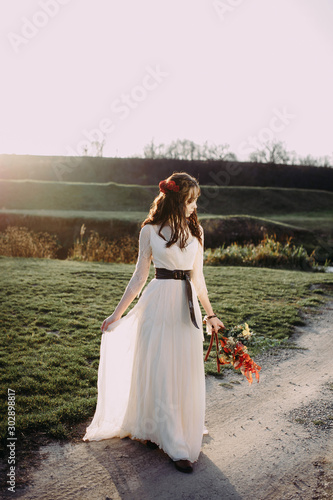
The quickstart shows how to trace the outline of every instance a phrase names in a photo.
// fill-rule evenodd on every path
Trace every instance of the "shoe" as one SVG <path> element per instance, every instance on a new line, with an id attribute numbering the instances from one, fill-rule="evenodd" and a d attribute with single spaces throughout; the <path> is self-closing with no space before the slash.
<path id="1" fill-rule="evenodd" d="M 193 468 L 192 463 L 188 460 L 179 460 L 174 462 L 177 470 L 184 473 L 191 473 L 193 472 Z"/>
<path id="2" fill-rule="evenodd" d="M 149 440 L 147 440 L 146 445 L 148 448 L 154 450 L 152 449 L 157 449 L 158 447 L 159 446 L 155 443 Z"/>

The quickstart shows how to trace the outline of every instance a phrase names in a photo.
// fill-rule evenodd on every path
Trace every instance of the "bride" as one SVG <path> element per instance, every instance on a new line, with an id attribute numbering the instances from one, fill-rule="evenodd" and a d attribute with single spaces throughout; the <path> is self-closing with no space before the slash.
<path id="1" fill-rule="evenodd" d="M 193 463 L 198 459 L 204 431 L 205 403 L 205 381 L 203 361 L 203 341 L 202 320 L 199 299 L 207 315 L 205 319 L 214 331 L 224 326 L 214 313 L 209 300 L 203 273 L 203 230 L 198 221 L 195 202 L 200 194 L 199 182 L 187 173 L 182 172 L 173 174 L 159 184 L 160 192 L 153 202 L 148 216 L 142 225 L 139 237 L 139 254 L 135 270 L 119 303 L 113 313 L 103 321 L 98 376 L 98 395 L 96 411 L 83 439 L 88 441 L 128 436 L 133 439 L 146 440 L 150 448 L 160 448 L 172 458 L 178 471 L 189 473 L 193 471 Z M 155 275 L 143 292 L 135 306 L 123 317 L 126 310 L 145 285 L 152 260 L 155 267 Z"/>

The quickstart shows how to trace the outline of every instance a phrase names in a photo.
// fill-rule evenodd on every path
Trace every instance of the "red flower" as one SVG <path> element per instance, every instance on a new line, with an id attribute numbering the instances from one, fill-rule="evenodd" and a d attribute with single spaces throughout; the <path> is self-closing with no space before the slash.
<path id="1" fill-rule="evenodd" d="M 220 372 L 220 365 L 231 364 L 236 369 L 240 369 L 241 373 L 245 376 L 251 385 L 253 379 L 252 374 L 254 373 L 257 380 L 259 383 L 259 372 L 262 368 L 253 361 L 247 352 L 247 348 L 240 342 L 230 344 L 230 338 L 226 337 L 218 338 L 217 332 L 213 331 L 211 337 L 210 344 L 205 357 L 206 362 L 213 345 L 215 339 L 216 347 L 216 351 L 217 371 Z M 219 352 L 219 342 L 221 346 L 221 350 Z M 227 356 L 223 356 L 222 350 Z"/>
<path id="2" fill-rule="evenodd" d="M 167 192 L 168 191 L 179 192 L 179 187 L 180 186 L 176 185 L 175 181 L 172 180 L 168 182 L 165 180 L 164 180 L 159 183 L 159 188 L 162 193 L 166 194 Z"/>
<path id="3" fill-rule="evenodd" d="M 259 383 L 259 372 L 262 368 L 252 360 L 247 352 L 246 348 L 241 342 L 237 342 L 236 346 L 233 351 L 225 347 L 228 339 L 224 337 L 220 340 L 221 345 L 223 349 L 226 353 L 231 354 L 232 358 L 231 364 L 232 364 L 235 370 L 240 369 L 241 373 L 245 376 L 250 384 L 252 384 L 252 373 L 254 373 L 257 380 Z M 219 363 L 224 364 L 230 364 L 217 355 Z"/>

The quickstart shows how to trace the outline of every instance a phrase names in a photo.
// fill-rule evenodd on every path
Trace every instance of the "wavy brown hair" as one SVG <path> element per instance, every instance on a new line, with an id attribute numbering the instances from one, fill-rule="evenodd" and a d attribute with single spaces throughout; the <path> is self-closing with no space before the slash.
<path id="1" fill-rule="evenodd" d="M 166 243 L 166 247 L 170 247 L 179 240 L 180 249 L 184 249 L 190 233 L 199 240 L 202 245 L 202 240 L 201 229 L 198 220 L 196 210 L 187 218 L 186 215 L 186 204 L 192 201 L 200 195 L 200 189 L 198 181 L 195 178 L 184 172 L 175 172 L 165 180 L 167 182 L 174 181 L 179 188 L 177 192 L 166 189 L 166 193 L 160 192 L 153 202 L 148 215 L 141 227 L 147 224 L 160 225 L 159 235 L 164 238 L 161 232 L 162 228 L 168 223 L 171 228 L 171 239 Z"/>

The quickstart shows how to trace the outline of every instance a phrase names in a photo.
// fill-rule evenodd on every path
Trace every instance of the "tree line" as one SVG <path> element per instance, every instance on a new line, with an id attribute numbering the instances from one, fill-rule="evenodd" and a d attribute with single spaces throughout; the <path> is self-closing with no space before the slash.
<path id="1" fill-rule="evenodd" d="M 229 144 L 210 144 L 206 142 L 203 144 L 198 144 L 193 141 L 187 139 L 183 140 L 178 139 L 168 144 L 161 143 L 155 145 L 154 139 L 144 147 L 143 157 L 153 159 L 162 159 L 160 158 L 187 160 L 191 161 L 196 160 L 204 161 L 209 160 L 237 161 L 237 155 L 231 151 Z M 328 167 L 332 166 L 332 160 L 329 156 L 315 157 L 309 154 L 305 156 L 300 156 L 294 151 L 288 151 L 285 145 L 282 141 L 267 141 L 249 155 L 249 162 L 258 163 L 321 166 Z"/>

